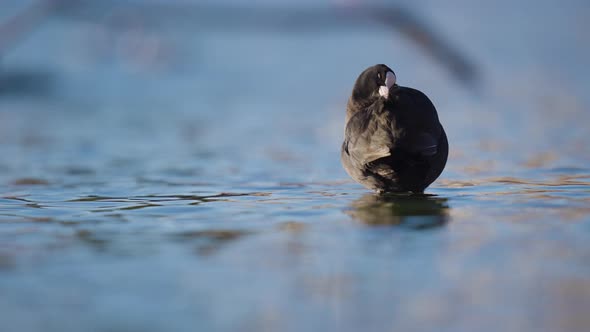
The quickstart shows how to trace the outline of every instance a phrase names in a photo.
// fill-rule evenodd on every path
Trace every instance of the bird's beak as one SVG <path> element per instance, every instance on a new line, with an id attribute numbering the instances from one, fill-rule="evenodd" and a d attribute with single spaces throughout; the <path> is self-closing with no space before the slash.
<path id="1" fill-rule="evenodd" d="M 387 99 L 389 95 L 389 91 L 391 88 L 396 82 L 396 77 L 394 73 L 390 71 L 386 73 L 385 85 L 379 87 L 379 94 L 383 97 Z"/>

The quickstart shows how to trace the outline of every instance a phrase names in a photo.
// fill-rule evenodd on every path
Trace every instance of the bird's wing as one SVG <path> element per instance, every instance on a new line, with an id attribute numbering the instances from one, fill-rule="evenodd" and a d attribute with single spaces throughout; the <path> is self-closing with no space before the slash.
<path id="1" fill-rule="evenodd" d="M 408 146 L 408 150 L 413 154 L 418 155 L 422 157 L 429 157 L 435 155 L 438 151 L 438 139 L 434 137 L 429 133 L 421 132 L 414 137 L 411 142 Z"/>
<path id="2" fill-rule="evenodd" d="M 442 128 L 438 120 L 438 116 L 435 108 L 431 101 L 425 94 L 418 90 L 406 87 L 402 87 L 404 94 L 411 106 L 410 106 L 414 115 L 411 122 L 405 124 L 409 129 L 403 144 L 403 149 L 415 156 L 419 158 L 427 158 L 436 155 L 440 150 L 439 142 L 441 136 Z"/>
<path id="3" fill-rule="evenodd" d="M 354 159 L 359 166 L 365 165 L 373 161 L 391 155 L 392 139 L 387 117 L 372 114 L 371 109 L 363 112 L 359 112 L 352 117 L 347 124 L 345 132 L 345 139 L 343 149 L 350 157 Z"/>
<path id="4" fill-rule="evenodd" d="M 351 149 L 351 156 L 357 160 L 358 160 L 361 165 L 365 165 L 371 162 L 384 157 L 391 155 L 390 149 L 385 146 L 373 146 L 369 145 L 364 148 L 358 148 L 358 144 L 356 149 Z"/>

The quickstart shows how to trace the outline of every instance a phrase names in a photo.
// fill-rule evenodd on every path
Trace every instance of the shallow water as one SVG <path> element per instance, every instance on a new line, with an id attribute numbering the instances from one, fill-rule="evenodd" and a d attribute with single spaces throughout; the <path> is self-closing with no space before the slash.
<path id="1" fill-rule="evenodd" d="M 501 2 L 490 8 L 458 2 L 452 7 L 423 0 L 410 8 L 477 64 L 478 78 L 465 83 L 403 36 L 380 24 L 348 26 L 340 21 L 300 32 L 296 25 L 274 29 L 247 21 L 228 26 L 131 15 L 125 10 L 75 20 L 66 13 L 51 18 L 2 58 L 0 77 L 0 325 L 6 331 L 201 331 L 412 330 L 473 331 L 587 331 L 590 327 L 590 172 L 588 74 L 588 6 L 583 2 L 535 2 L 535 10 Z M 421 196 L 395 195 L 375 196 L 348 179 L 338 161 L 346 99 L 355 77 L 364 67 L 380 61 L 395 68 L 400 84 L 419 88 L 431 97 L 449 136 L 451 152 L 445 173 Z M 500 8 L 517 6 L 508 14 Z"/>

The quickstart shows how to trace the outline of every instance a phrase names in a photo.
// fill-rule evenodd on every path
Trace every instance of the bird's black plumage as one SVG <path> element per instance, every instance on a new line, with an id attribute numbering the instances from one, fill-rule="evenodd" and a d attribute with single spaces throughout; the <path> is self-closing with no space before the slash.
<path id="1" fill-rule="evenodd" d="M 389 67 L 379 64 L 365 70 L 357 79 L 347 106 L 345 136 L 341 152 L 341 160 L 345 169 L 352 178 L 367 188 L 380 192 L 423 192 L 442 172 L 447 161 L 448 149 L 447 137 L 439 120 L 435 107 L 426 95 L 415 89 L 400 86 L 395 83 L 395 75 Z"/>

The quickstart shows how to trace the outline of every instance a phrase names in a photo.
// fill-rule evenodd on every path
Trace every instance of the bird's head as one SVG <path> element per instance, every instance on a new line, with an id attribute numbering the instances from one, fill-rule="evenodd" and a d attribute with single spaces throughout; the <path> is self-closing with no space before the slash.
<path id="1" fill-rule="evenodd" d="M 383 64 L 379 64 L 368 68 L 360 74 L 355 83 L 352 93 L 352 100 L 357 103 L 362 104 L 372 103 L 375 99 L 380 98 L 388 99 L 390 90 L 394 86 L 396 85 L 396 75 L 389 67 Z"/>

